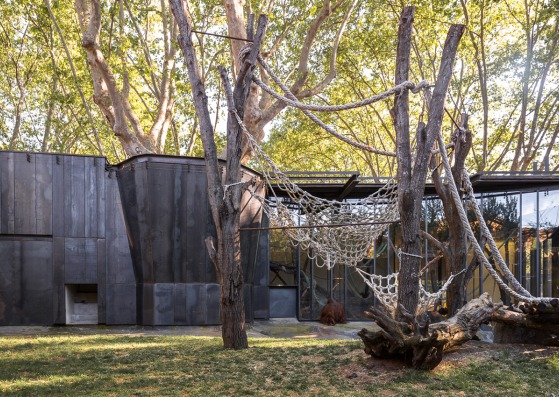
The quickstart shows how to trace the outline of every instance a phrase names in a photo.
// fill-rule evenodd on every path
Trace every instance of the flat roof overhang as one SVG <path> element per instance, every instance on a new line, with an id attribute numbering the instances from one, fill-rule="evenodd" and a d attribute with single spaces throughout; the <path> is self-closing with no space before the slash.
<path id="1" fill-rule="evenodd" d="M 347 172 L 285 172 L 287 177 L 305 191 L 317 197 L 331 200 L 354 199 L 365 198 L 381 188 L 388 182 L 390 178 L 360 177 L 359 172 L 349 171 Z M 551 190 L 559 190 L 559 172 L 545 171 L 543 172 L 487 172 L 472 174 L 470 178 L 475 193 L 489 193 L 527 191 L 544 188 Z M 434 185 L 428 182 L 425 187 L 425 196 L 436 196 Z M 270 196 L 285 197 L 286 193 L 276 188 L 274 191 L 268 192 Z"/>

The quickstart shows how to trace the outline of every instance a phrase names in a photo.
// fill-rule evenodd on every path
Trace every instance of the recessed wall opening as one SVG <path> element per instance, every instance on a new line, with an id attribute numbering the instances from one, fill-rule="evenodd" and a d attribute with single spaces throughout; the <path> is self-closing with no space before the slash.
<path id="1" fill-rule="evenodd" d="M 66 317 L 66 324 L 98 324 L 98 295 L 97 284 L 73 284 L 71 285 L 65 285 Z"/>

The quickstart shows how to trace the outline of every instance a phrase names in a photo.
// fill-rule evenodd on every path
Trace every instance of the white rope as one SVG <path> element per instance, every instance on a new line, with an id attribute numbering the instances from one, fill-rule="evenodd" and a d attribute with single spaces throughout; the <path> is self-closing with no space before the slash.
<path id="1" fill-rule="evenodd" d="M 518 288 L 519 284 L 517 281 L 511 283 L 515 289 L 512 288 L 503 281 L 486 257 L 474 234 L 461 201 L 459 193 L 453 178 L 451 168 L 446 151 L 445 146 L 440 133 L 437 133 L 437 140 L 439 144 L 441 157 L 445 172 L 449 177 L 447 178 L 449 187 L 451 192 L 451 196 L 458 211 L 459 216 L 466 231 L 479 261 L 481 261 L 489 273 L 493 278 L 497 284 L 511 296 L 521 301 L 529 303 L 537 303 L 541 302 L 548 303 L 554 298 L 540 298 L 534 297 L 527 291 L 523 288 Z M 494 258 L 500 263 L 505 264 L 497 248 L 495 252 L 491 247 Z M 506 265 L 500 269 L 507 275 L 506 268 L 510 274 L 510 271 Z M 479 222 L 482 229 L 485 222 L 481 216 Z M 493 240 L 492 235 L 487 233 L 488 240 Z M 477 205 L 474 201 L 474 206 Z"/>
<path id="2" fill-rule="evenodd" d="M 331 135 L 350 145 L 369 152 L 381 155 L 395 157 L 396 153 L 378 149 L 362 143 L 354 141 L 339 133 L 334 129 L 323 122 L 308 110 L 302 109 L 300 110 L 310 119 Z M 285 93 L 287 97 L 294 101 L 298 101 L 294 94 L 285 86 L 273 72 L 260 56 L 258 59 L 262 66 L 274 81 Z"/>
<path id="3" fill-rule="evenodd" d="M 256 84 L 273 97 L 281 101 L 290 106 L 303 110 L 322 112 L 335 112 L 353 109 L 360 108 L 401 93 L 406 89 L 415 90 L 423 89 L 430 84 L 426 81 L 422 81 L 416 85 L 416 84 L 411 81 L 406 81 L 395 86 L 384 92 L 357 102 L 339 105 L 316 105 L 303 103 L 295 99 L 290 99 L 279 94 L 272 89 L 255 76 L 253 76 L 253 80 Z M 290 91 L 287 87 L 282 84 L 284 92 Z"/>
<path id="4" fill-rule="evenodd" d="M 398 303 L 398 272 L 383 276 L 368 273 L 356 267 L 358 274 L 360 274 L 364 281 L 371 289 L 378 300 L 388 311 L 393 312 L 397 309 Z M 462 273 L 464 270 L 456 274 L 452 274 L 438 292 L 431 293 L 425 290 L 420 278 L 418 278 L 419 288 L 419 298 L 416 312 L 416 316 L 432 309 L 437 301 L 441 300 L 455 277 Z"/>
<path id="5" fill-rule="evenodd" d="M 363 261 L 367 256 L 376 239 L 382 235 L 390 223 L 399 220 L 397 201 L 397 184 L 391 181 L 374 193 L 363 199 L 350 202 L 332 201 L 313 196 L 292 182 L 273 162 L 255 141 L 234 109 L 230 109 L 244 133 L 248 144 L 255 155 L 254 159 L 260 164 L 260 172 L 270 187 L 271 199 L 260 196 L 249 189 L 250 194 L 261 203 L 263 210 L 274 225 L 279 227 L 308 254 L 311 259 L 321 258 L 315 265 L 331 268 L 337 264 L 348 266 L 355 266 Z M 285 202 L 277 196 L 276 191 L 282 191 L 289 202 Z M 296 212 L 289 208 L 289 203 L 296 205 Z"/>

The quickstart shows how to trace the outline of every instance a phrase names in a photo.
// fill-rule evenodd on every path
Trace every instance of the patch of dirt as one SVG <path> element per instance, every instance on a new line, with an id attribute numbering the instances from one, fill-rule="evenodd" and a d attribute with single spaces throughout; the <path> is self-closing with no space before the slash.
<path id="1" fill-rule="evenodd" d="M 465 344 L 454 348 L 445 353 L 442 361 L 431 373 L 436 374 L 442 374 L 450 370 L 459 369 L 471 363 L 489 360 L 489 359 L 498 360 L 502 353 L 506 353 L 513 357 L 524 358 L 531 360 L 543 359 L 559 353 L 559 347 L 550 347 L 538 345 L 506 344 L 499 344 L 477 341 L 470 341 Z M 402 361 L 393 359 L 375 359 L 365 354 L 361 347 L 352 351 L 345 356 L 351 359 L 351 363 L 340 368 L 340 375 L 355 384 L 381 384 L 389 382 L 395 378 L 413 370 L 405 366 Z"/>

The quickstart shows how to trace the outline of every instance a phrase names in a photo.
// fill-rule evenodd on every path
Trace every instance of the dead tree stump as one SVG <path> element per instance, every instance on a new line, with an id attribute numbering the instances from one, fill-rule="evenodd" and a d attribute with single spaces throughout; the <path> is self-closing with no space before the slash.
<path id="1" fill-rule="evenodd" d="M 409 314 L 400 306 L 400 314 L 406 321 L 397 321 L 392 316 L 380 309 L 372 307 L 368 315 L 373 318 L 382 329 L 376 332 L 372 332 L 364 329 L 358 333 L 365 346 L 365 352 L 376 358 L 400 358 L 408 365 L 416 369 L 429 370 L 434 368 L 441 362 L 444 350 L 471 340 L 476 334 L 481 324 L 488 321 L 496 307 L 488 293 L 484 293 L 480 297 L 469 302 L 451 318 L 445 321 L 431 325 L 428 317 L 422 316 L 417 317 Z"/>

